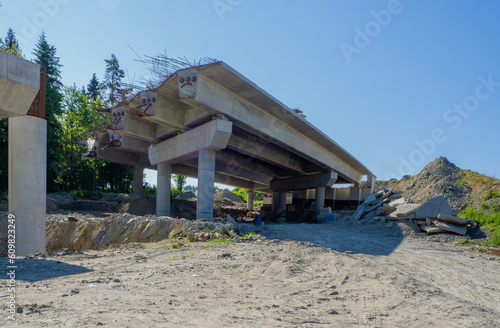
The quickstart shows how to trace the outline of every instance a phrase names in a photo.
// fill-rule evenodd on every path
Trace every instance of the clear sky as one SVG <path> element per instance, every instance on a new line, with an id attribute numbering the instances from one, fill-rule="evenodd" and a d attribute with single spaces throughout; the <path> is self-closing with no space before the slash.
<path id="1" fill-rule="evenodd" d="M 500 2 L 492 0 L 478 2 L 458 0 L 385 0 L 361 1 L 341 0 L 317 1 L 279 0 L 190 0 L 174 1 L 90 0 L 86 1 L 68 0 L 0 0 L 0 36 L 12 27 L 28 60 L 40 33 L 45 30 L 48 41 L 55 46 L 63 64 L 62 75 L 64 84 L 86 85 L 94 72 L 102 81 L 105 65 L 104 60 L 114 53 L 127 73 L 126 82 L 138 83 L 140 76 L 148 78 L 148 72 L 130 49 L 129 44 L 140 56 L 164 53 L 172 57 L 185 56 L 190 59 L 208 56 L 224 61 L 288 106 L 302 108 L 308 120 L 361 161 L 380 179 L 399 178 L 404 174 L 414 175 L 436 157 L 445 156 L 460 167 L 491 175 L 500 175 L 499 129 L 500 123 Z"/>

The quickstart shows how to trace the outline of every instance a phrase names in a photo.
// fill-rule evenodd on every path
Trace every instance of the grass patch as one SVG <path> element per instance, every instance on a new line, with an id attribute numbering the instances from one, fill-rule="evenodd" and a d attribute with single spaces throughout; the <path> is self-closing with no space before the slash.
<path id="1" fill-rule="evenodd" d="M 207 241 L 210 243 L 226 243 L 228 246 L 232 244 L 232 239 L 230 238 L 214 238 Z"/>
<path id="2" fill-rule="evenodd" d="M 483 200 L 487 201 L 488 200 L 495 198 L 500 197 L 500 191 L 490 190 L 489 190 L 485 196 L 484 195 Z"/>
<path id="3" fill-rule="evenodd" d="M 491 240 L 492 245 L 500 245 L 500 210 L 498 205 L 494 205 L 487 209 L 477 210 L 473 207 L 469 207 L 465 210 L 458 214 L 461 216 L 466 217 L 475 221 L 479 225 L 485 228 L 492 233 Z"/>
<path id="4" fill-rule="evenodd" d="M 179 248 L 179 245 L 176 243 L 172 243 L 170 246 L 175 249 Z"/>
<path id="5" fill-rule="evenodd" d="M 181 227 L 177 227 L 175 228 L 174 228 L 171 234 L 170 239 L 176 239 L 178 237 L 183 234 L 183 229 Z"/>
<path id="6" fill-rule="evenodd" d="M 246 234 L 241 234 L 242 237 L 247 238 L 252 235 L 258 235 L 258 233 L 254 232 L 250 232 Z"/>

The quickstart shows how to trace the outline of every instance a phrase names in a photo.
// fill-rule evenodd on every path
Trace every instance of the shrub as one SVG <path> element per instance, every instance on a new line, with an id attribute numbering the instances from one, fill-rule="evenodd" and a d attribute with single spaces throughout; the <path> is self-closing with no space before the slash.
<path id="1" fill-rule="evenodd" d="M 489 190 L 487 194 L 482 198 L 485 200 L 489 200 L 495 198 L 500 197 L 500 191 L 490 190 Z"/>

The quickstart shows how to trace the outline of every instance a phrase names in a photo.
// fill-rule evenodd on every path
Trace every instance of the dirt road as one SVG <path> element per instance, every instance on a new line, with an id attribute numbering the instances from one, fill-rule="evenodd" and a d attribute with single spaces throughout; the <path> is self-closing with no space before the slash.
<path id="1" fill-rule="evenodd" d="M 379 230 L 374 227 L 299 224 L 295 225 L 266 225 L 260 233 L 266 238 L 240 243 L 185 243 L 184 247 L 172 248 L 169 241 L 147 244 L 133 244 L 63 256 L 50 256 L 44 259 L 18 260 L 17 301 L 24 313 L 17 315 L 17 325 L 23 327 L 331 327 L 500 327 L 500 263 L 498 259 L 461 247 L 418 239 L 403 238 L 403 230 Z M 7 294 L 6 280 L 1 280 L 0 296 Z M 1 326 L 12 325 L 2 310 Z M 7 297 L 0 299 L 2 309 L 7 309 Z M 5 267 L 7 263 L 3 259 L 0 266 Z"/>

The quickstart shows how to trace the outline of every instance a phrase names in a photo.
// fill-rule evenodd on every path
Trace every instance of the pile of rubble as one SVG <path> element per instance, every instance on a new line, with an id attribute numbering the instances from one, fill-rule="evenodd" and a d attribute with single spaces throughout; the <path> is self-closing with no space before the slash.
<path id="1" fill-rule="evenodd" d="M 404 203 L 401 193 L 393 190 L 395 189 L 378 189 L 378 190 L 364 198 L 364 202 L 359 206 L 353 215 L 353 220 L 361 220 L 367 223 L 375 221 L 385 221 L 385 216 L 386 216 L 396 211 L 398 205 Z"/>
<path id="2" fill-rule="evenodd" d="M 363 202 L 352 216 L 353 220 L 368 224 L 376 222 L 410 220 L 417 224 L 422 231 L 430 234 L 443 232 L 464 235 L 476 226 L 475 222 L 467 218 L 457 216 L 457 211 L 451 208 L 449 204 L 443 195 L 436 196 L 424 204 L 412 203 L 404 199 L 400 192 L 390 189 L 381 188 L 364 198 Z"/>

